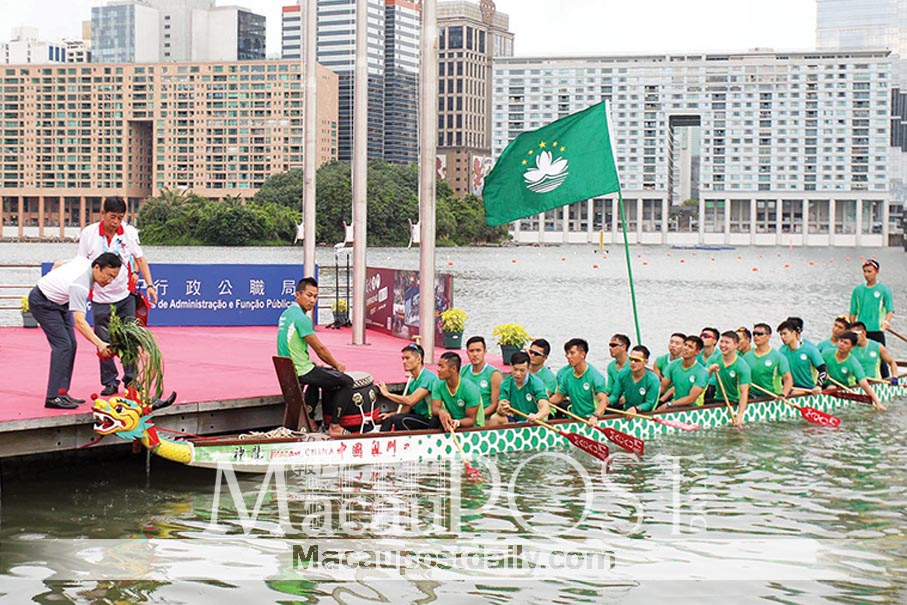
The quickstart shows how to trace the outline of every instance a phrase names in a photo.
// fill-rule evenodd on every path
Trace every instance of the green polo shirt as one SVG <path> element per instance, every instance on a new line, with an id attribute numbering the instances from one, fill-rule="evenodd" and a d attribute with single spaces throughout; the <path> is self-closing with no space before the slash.
<path id="1" fill-rule="evenodd" d="M 708 386 L 709 376 L 708 371 L 696 360 L 690 368 L 683 368 L 683 359 L 677 359 L 668 366 L 664 377 L 669 379 L 674 389 L 673 399 L 677 400 L 688 396 L 693 387 L 700 387 L 704 389 Z M 694 405 L 702 405 L 705 392 L 703 391 L 694 403 Z"/>
<path id="2" fill-rule="evenodd" d="M 404 390 L 403 396 L 407 396 L 413 393 L 420 388 L 424 388 L 428 391 L 424 397 L 412 406 L 411 413 L 430 418 L 432 416 L 430 403 L 434 386 L 438 379 L 435 373 L 423 367 L 417 378 L 410 380 Z"/>
<path id="3" fill-rule="evenodd" d="M 585 371 L 579 378 L 575 375 L 572 367 L 568 365 L 560 369 L 557 374 L 557 387 L 556 392 L 564 395 L 570 399 L 570 410 L 575 414 L 587 419 L 594 413 L 597 406 L 597 393 L 607 393 L 605 377 L 596 369 L 588 363 Z"/>
<path id="4" fill-rule="evenodd" d="M 483 401 L 478 388 L 473 384 L 461 378 L 456 392 L 451 393 L 446 381 L 439 379 L 435 381 L 431 395 L 432 400 L 440 400 L 443 406 L 454 419 L 461 420 L 466 417 L 466 408 L 478 406 L 475 426 L 479 427 L 484 426 L 485 419 Z"/>
<path id="5" fill-rule="evenodd" d="M 304 313 L 299 305 L 294 303 L 284 311 L 280 316 L 278 325 L 277 344 L 278 355 L 291 358 L 293 362 L 297 376 L 302 376 L 314 369 L 314 364 L 309 357 L 308 348 L 305 338 L 310 335 L 314 334 L 314 328 L 311 319 Z"/>
<path id="6" fill-rule="evenodd" d="M 538 412 L 538 400 L 548 398 L 548 392 L 543 382 L 535 375 L 527 374 L 526 379 L 522 387 L 518 387 L 512 375 L 505 378 L 502 383 L 500 392 L 499 401 L 505 400 L 509 402 L 511 407 L 520 411 L 526 414 L 530 414 Z"/>
<path id="7" fill-rule="evenodd" d="M 675 361 L 681 358 L 679 358 L 672 360 L 669 353 L 666 353 L 656 358 L 655 365 L 662 377 L 664 377 L 667 369 L 670 364 Z"/>
<path id="8" fill-rule="evenodd" d="M 657 376 L 651 370 L 646 370 L 644 375 L 639 380 L 635 380 L 629 367 L 625 367 L 618 375 L 616 383 L 611 386 L 609 398 L 611 405 L 615 406 L 623 395 L 625 401 L 624 409 L 635 407 L 642 411 L 647 412 L 652 410 L 657 406 L 660 384 Z"/>
<path id="9" fill-rule="evenodd" d="M 865 347 L 856 346 L 852 349 L 851 354 L 860 364 L 866 377 L 877 378 L 881 378 L 881 343 L 868 339 Z"/>
<path id="10" fill-rule="evenodd" d="M 759 356 L 754 348 L 743 356 L 744 361 L 750 366 L 752 383 L 778 396 L 782 393 L 782 376 L 790 372 L 790 367 L 787 358 L 774 349 L 770 349 L 765 355 Z M 764 392 L 758 391 L 751 394 L 755 396 L 767 396 Z"/>
<path id="11" fill-rule="evenodd" d="M 542 381 L 549 395 L 552 394 L 556 391 L 557 384 L 557 380 L 556 376 L 552 370 L 546 366 L 542 366 L 537 373 L 533 374 Z"/>
<path id="12" fill-rule="evenodd" d="M 847 356 L 844 361 L 838 361 L 836 357 L 836 351 L 828 350 L 823 355 L 827 368 L 828 376 L 848 387 L 856 385 L 861 380 L 867 377 L 866 376 L 861 365 L 852 353 Z"/>
<path id="13" fill-rule="evenodd" d="M 606 369 L 606 376 L 607 380 L 606 387 L 606 392 L 609 393 L 618 380 L 619 372 L 628 367 L 629 358 L 628 357 L 623 366 L 619 367 L 616 359 L 612 359 Z"/>
<path id="14" fill-rule="evenodd" d="M 734 361 L 726 366 L 722 355 L 718 357 L 717 363 L 719 367 L 717 375 L 721 380 L 727 395 L 728 400 L 735 403 L 739 402 L 740 396 L 740 386 L 751 384 L 751 372 L 750 367 L 739 354 L 735 353 Z M 724 397 L 719 384 L 716 397 Z"/>
<path id="15" fill-rule="evenodd" d="M 797 349 L 793 350 L 784 344 L 778 351 L 787 358 L 792 376 L 794 386 L 804 388 L 811 389 L 816 386 L 817 368 L 825 363 L 823 356 L 815 346 L 803 340 Z"/>
<path id="16" fill-rule="evenodd" d="M 492 366 L 486 363 L 482 370 L 478 373 L 473 373 L 471 364 L 467 365 L 461 369 L 460 374 L 462 379 L 475 385 L 479 390 L 484 406 L 486 407 L 492 405 L 491 388 L 491 384 L 492 376 L 496 373 L 501 374 L 498 370 Z"/>
<path id="17" fill-rule="evenodd" d="M 851 298 L 850 313 L 856 316 L 857 321 L 862 321 L 866 326 L 867 331 L 876 332 L 881 330 L 880 323 L 888 313 L 894 311 L 892 291 L 882 283 L 878 282 L 871 288 L 865 284 L 861 284 L 854 288 Z"/>

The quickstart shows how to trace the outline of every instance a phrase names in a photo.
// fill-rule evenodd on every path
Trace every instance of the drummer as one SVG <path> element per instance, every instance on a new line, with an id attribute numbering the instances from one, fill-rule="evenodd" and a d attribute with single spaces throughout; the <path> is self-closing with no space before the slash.
<path id="1" fill-rule="evenodd" d="M 324 395 L 323 410 L 325 416 L 331 415 L 329 433 L 332 438 L 342 436 L 344 430 L 340 423 L 345 402 L 351 401 L 353 390 L 353 378 L 345 374 L 346 366 L 335 359 L 328 349 L 315 334 L 313 323 L 307 313 L 314 309 L 318 295 L 318 283 L 313 277 L 305 277 L 298 282 L 295 294 L 295 304 L 289 306 L 279 317 L 277 344 L 278 354 L 292 359 L 301 386 L 309 385 L 305 397 L 307 405 L 314 409 L 318 395 L 318 387 L 322 390 Z M 316 366 L 310 357 L 309 346 L 320 359 L 332 367 Z"/>

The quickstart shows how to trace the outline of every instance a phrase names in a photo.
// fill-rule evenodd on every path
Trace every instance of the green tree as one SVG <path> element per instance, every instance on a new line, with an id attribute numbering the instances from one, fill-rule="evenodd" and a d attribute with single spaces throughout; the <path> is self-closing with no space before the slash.
<path id="1" fill-rule="evenodd" d="M 256 203 L 275 203 L 289 208 L 301 210 L 303 202 L 304 178 L 302 169 L 296 168 L 283 173 L 273 175 L 268 178 L 253 198 Z"/>

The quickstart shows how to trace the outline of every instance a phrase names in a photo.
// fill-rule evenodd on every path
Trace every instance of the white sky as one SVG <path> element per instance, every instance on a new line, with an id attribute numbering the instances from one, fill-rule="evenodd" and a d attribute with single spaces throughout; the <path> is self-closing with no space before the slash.
<path id="1" fill-rule="evenodd" d="M 816 0 L 495 0 L 498 10 L 509 15 L 517 55 L 548 55 L 707 51 L 743 51 L 757 47 L 781 50 L 805 50 L 814 48 Z M 81 21 L 90 19 L 91 6 L 104 4 L 103 0 L 0 0 L 0 22 L 7 31 L 0 30 L 0 40 L 10 39 L 9 29 L 20 24 L 39 27 L 41 38 L 52 40 L 80 35 Z M 218 5 L 242 5 L 268 18 L 268 55 L 279 53 L 281 7 L 291 0 L 218 0 Z"/>

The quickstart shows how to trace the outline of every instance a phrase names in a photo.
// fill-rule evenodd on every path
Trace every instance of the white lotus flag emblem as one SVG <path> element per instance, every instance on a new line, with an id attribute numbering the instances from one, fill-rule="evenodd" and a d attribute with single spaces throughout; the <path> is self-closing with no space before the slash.
<path id="1" fill-rule="evenodd" d="M 536 193 L 546 193 L 554 190 L 564 182 L 568 175 L 568 161 L 561 156 L 552 161 L 552 153 L 546 150 L 535 154 L 535 167 L 527 169 L 523 175 L 527 188 Z M 539 146 L 544 148 L 544 142 Z M 524 164 L 528 163 L 524 159 Z"/>

